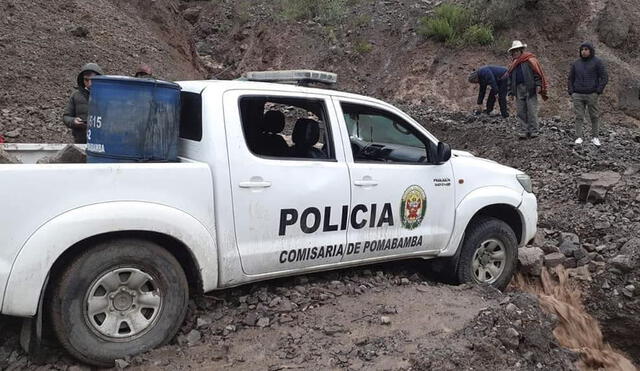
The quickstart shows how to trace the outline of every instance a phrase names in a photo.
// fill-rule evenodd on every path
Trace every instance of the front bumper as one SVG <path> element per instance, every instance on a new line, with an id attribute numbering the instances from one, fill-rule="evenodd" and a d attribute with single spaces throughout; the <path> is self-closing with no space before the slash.
<path id="1" fill-rule="evenodd" d="M 537 209 L 537 200 L 534 194 L 523 191 L 522 201 L 518 209 L 522 217 L 523 223 L 523 237 L 520 245 L 523 246 L 527 245 L 535 236 L 537 229 L 538 216 Z"/>

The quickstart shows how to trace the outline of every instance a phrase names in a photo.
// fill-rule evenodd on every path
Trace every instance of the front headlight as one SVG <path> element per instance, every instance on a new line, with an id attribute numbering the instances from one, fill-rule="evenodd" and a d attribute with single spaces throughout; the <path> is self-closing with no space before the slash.
<path id="1" fill-rule="evenodd" d="M 532 193 L 532 184 L 531 179 L 528 175 L 524 174 L 519 174 L 516 176 L 519 183 L 521 184 L 525 191 L 529 192 L 527 193 Z"/>

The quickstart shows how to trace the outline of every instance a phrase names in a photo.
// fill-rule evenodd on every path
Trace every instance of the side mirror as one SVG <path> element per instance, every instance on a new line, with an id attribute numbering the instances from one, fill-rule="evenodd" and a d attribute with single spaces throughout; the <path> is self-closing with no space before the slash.
<path id="1" fill-rule="evenodd" d="M 449 144 L 443 142 L 439 142 L 437 146 L 437 152 L 438 164 L 444 163 L 448 161 L 451 157 L 451 148 Z"/>
<path id="2" fill-rule="evenodd" d="M 427 148 L 428 159 L 431 164 L 439 165 L 448 161 L 451 157 L 451 148 L 449 144 L 440 141 L 437 145 L 430 141 Z"/>

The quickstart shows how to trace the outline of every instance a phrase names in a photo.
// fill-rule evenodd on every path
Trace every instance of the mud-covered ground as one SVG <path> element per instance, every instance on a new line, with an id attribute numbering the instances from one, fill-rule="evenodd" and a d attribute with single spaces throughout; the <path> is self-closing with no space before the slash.
<path id="1" fill-rule="evenodd" d="M 192 300 L 187 318 L 179 334 L 171 344 L 133 358 L 119 361 L 118 365 L 140 370 L 171 369 L 208 369 L 273 370 L 318 368 L 323 369 L 453 370 L 474 369 L 517 370 L 546 369 L 573 369 L 576 355 L 559 347 L 552 335 L 554 318 L 542 312 L 533 296 L 520 293 L 503 294 L 491 288 L 446 285 L 429 279 L 423 274 L 427 266 L 424 262 L 413 261 L 351 269 L 270 281 L 212 293 Z M 0 367 L 10 370 L 31 369 L 79 370 L 84 368 L 69 357 L 50 340 L 42 366 L 29 361 L 17 345 L 17 325 L 14 319 L 0 318 L 5 336 L 0 342 Z"/>

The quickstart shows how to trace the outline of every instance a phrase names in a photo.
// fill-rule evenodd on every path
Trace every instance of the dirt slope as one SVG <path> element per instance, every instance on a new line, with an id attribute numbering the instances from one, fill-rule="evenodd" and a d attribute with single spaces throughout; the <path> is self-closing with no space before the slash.
<path id="1" fill-rule="evenodd" d="M 619 125 L 637 125 L 640 118 L 640 102 L 637 98 L 640 85 L 640 53 L 632 48 L 640 32 L 640 13 L 634 1 L 620 0 L 565 0 L 561 1 L 537 1 L 535 7 L 522 7 L 510 13 L 505 28 L 496 30 L 497 44 L 492 46 L 460 48 L 427 40 L 417 34 L 418 18 L 430 13 L 439 2 L 427 1 L 352 1 L 348 13 L 340 23 L 327 25 L 321 18 L 296 22 L 283 20 L 278 2 L 247 2 L 187 3 L 199 51 L 211 76 L 221 78 L 237 77 L 248 70 L 310 68 L 333 71 L 339 74 L 339 88 L 406 103 L 436 106 L 452 111 L 459 110 L 468 111 L 475 105 L 476 91 L 465 79 L 472 69 L 485 64 L 507 65 L 510 59 L 506 51 L 512 39 L 520 39 L 529 45 L 529 50 L 538 55 L 548 76 L 551 87 L 551 99 L 541 105 L 541 116 L 572 117 L 570 103 L 566 91 L 566 80 L 571 63 L 578 57 L 578 45 L 587 39 L 596 45 L 598 54 L 609 65 L 610 83 L 601 105 L 607 123 Z M 489 5 L 501 1 L 491 0 L 480 3 Z M 627 27 L 615 28 L 623 22 Z M 478 3 L 467 0 L 461 4 Z"/>
<path id="2" fill-rule="evenodd" d="M 430 13 L 439 2 L 411 0 L 377 1 L 350 0 L 345 2 L 343 17 L 330 23 L 321 17 L 297 21 L 284 17 L 283 1 L 191 1 L 165 0 L 131 2 L 119 0 L 97 0 L 90 3 L 68 0 L 56 0 L 37 4 L 24 0 L 8 0 L 0 4 L 0 83 L 4 88 L 0 94 L 0 133 L 9 142 L 64 142 L 70 139 L 60 121 L 60 115 L 74 84 L 77 69 L 87 61 L 99 62 L 107 73 L 130 75 L 139 62 L 149 63 L 160 77 L 175 80 L 207 77 L 234 78 L 250 70 L 305 68 L 330 70 L 339 73 L 339 89 L 362 93 L 384 99 L 465 111 L 474 107 L 476 88 L 465 81 L 468 71 L 484 64 L 508 64 L 506 49 L 511 39 L 522 38 L 540 58 L 551 82 L 551 99 L 541 106 L 541 116 L 572 116 L 566 89 L 566 77 L 571 63 L 577 56 L 577 46 L 584 40 L 594 41 L 600 55 L 609 66 L 611 80 L 600 104 L 607 124 L 636 126 L 640 119 L 640 102 L 637 98 L 640 85 L 640 52 L 635 48 L 640 32 L 640 13 L 634 0 L 589 0 L 537 1 L 535 7 L 522 7 L 511 13 L 504 29 L 495 30 L 498 41 L 495 46 L 459 48 L 426 40 L 417 34 L 418 18 Z M 489 5 L 499 0 L 484 2 Z"/>
<path id="3" fill-rule="evenodd" d="M 72 139 L 61 122 L 62 111 L 76 83 L 76 77 L 82 65 L 88 62 L 97 62 L 106 73 L 132 75 L 139 63 L 147 63 L 154 69 L 157 75 L 169 79 L 185 79 L 202 77 L 200 66 L 189 31 L 180 16 L 177 2 L 168 0 L 144 1 L 97 0 L 89 2 L 68 0 L 56 0 L 41 2 L 21 0 L 8 0 L 0 2 L 0 110 L 0 133 L 9 142 L 66 142 Z"/>

